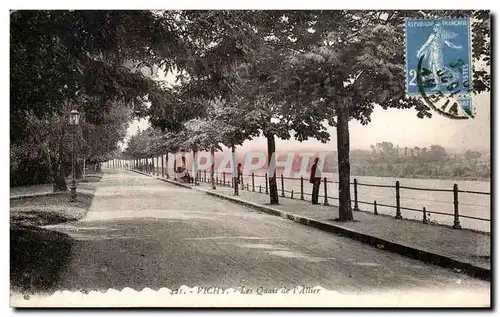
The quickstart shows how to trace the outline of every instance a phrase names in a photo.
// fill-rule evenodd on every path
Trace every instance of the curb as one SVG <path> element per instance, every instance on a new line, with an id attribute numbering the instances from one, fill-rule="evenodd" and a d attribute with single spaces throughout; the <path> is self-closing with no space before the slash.
<path id="1" fill-rule="evenodd" d="M 182 187 L 196 190 L 204 193 L 208 195 L 223 199 L 255 209 L 271 215 L 277 216 L 328 232 L 340 235 L 356 240 L 374 247 L 415 259 L 428 263 L 450 269 L 458 269 L 462 272 L 473 277 L 491 282 L 491 269 L 482 267 L 446 256 L 428 251 L 419 249 L 373 236 L 348 228 L 292 214 L 270 207 L 265 206 L 238 198 L 217 193 L 207 190 L 190 186 L 174 181 L 132 170 L 133 171 L 145 175 Z"/>
<path id="2" fill-rule="evenodd" d="M 48 196 L 60 194 L 62 192 L 44 192 L 40 193 L 36 193 L 26 194 L 14 195 L 10 196 L 10 199 L 16 199 L 27 198 L 43 196 Z"/>

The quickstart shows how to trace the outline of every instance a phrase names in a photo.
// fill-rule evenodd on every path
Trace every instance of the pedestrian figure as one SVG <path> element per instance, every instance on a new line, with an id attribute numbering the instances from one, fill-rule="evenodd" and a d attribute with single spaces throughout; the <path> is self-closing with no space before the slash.
<path id="1" fill-rule="evenodd" d="M 243 187 L 243 179 L 242 164 L 240 163 L 238 163 L 237 168 L 237 182 L 238 184 L 242 184 Z"/>
<path id="2" fill-rule="evenodd" d="M 185 156 L 182 156 L 182 160 L 181 173 L 185 173 L 184 174 L 181 178 L 184 182 L 191 183 L 192 181 L 191 177 L 189 174 L 187 167 L 186 159 Z"/>
<path id="3" fill-rule="evenodd" d="M 320 158 L 315 158 L 314 163 L 311 168 L 310 183 L 313 184 L 312 199 L 312 204 L 319 204 L 318 199 L 319 201 L 319 193 L 321 181 L 321 177 L 318 177 L 317 172 L 317 166 L 319 159 Z"/>

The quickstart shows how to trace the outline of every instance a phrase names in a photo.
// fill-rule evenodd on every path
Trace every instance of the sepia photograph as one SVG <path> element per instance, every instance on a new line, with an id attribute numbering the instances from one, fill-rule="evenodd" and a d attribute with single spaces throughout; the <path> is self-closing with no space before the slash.
<path id="1" fill-rule="evenodd" d="M 36 307 L 271 307 L 388 308 L 458 307 L 492 309 L 492 203 L 491 30 L 492 14 L 489 10 L 311 9 L 154 9 L 44 10 L 9 9 L 9 32 L 10 230 L 9 257 L 10 303 L 11 308 Z"/>

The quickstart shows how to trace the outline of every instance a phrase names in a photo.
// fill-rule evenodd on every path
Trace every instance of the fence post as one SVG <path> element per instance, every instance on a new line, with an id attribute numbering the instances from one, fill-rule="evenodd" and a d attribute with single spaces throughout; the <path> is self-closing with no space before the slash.
<path id="1" fill-rule="evenodd" d="M 247 182 L 247 191 L 249 191 L 249 184 Z"/>
<path id="2" fill-rule="evenodd" d="M 459 206 L 458 197 L 458 185 L 456 184 L 455 183 L 453 187 L 454 203 L 454 221 L 453 228 L 456 229 L 461 229 L 461 227 L 459 217 L 459 209 L 458 204 Z"/>
<path id="3" fill-rule="evenodd" d="M 400 207 L 400 185 L 399 181 L 396 181 L 396 214 L 395 219 L 402 219 L 402 217 Z"/>
<path id="4" fill-rule="evenodd" d="M 205 182 L 207 182 L 207 171 L 205 168 L 204 173 Z"/>
<path id="5" fill-rule="evenodd" d="M 427 223 L 426 213 L 426 209 L 427 208 L 423 207 L 423 218 L 422 220 L 423 224 L 427 224 L 428 222 Z"/>
<path id="6" fill-rule="evenodd" d="M 304 195 L 303 184 L 304 186 L 303 180 L 304 180 L 302 176 L 301 175 L 300 182 L 301 180 L 300 198 L 302 200 L 304 200 Z"/>
<path id="7" fill-rule="evenodd" d="M 282 173 L 281 175 L 281 181 L 282 191 L 282 195 L 280 196 L 285 197 L 284 186 L 284 178 Z"/>
<path id="8" fill-rule="evenodd" d="M 223 186 L 227 185 L 226 184 L 225 177 L 225 172 L 223 172 Z"/>
<path id="9" fill-rule="evenodd" d="M 358 198 L 357 184 L 357 180 L 358 179 L 354 178 L 354 211 L 359 211 Z"/>
<path id="10" fill-rule="evenodd" d="M 268 175 L 266 172 L 265 177 L 265 193 L 268 194 Z"/>
<path id="11" fill-rule="evenodd" d="M 375 199 L 374 204 L 374 215 L 378 215 L 377 206 L 377 202 Z"/>
<path id="12" fill-rule="evenodd" d="M 255 192 L 255 188 L 254 177 L 254 172 L 252 172 L 252 191 Z"/>
<path id="13" fill-rule="evenodd" d="M 162 177 L 166 176 L 165 175 L 164 164 L 164 154 L 162 154 L 161 157 L 161 163 Z"/>
<path id="14" fill-rule="evenodd" d="M 261 189 L 263 188 L 261 187 L 263 186 L 259 185 L 259 193 L 262 193 Z"/>
<path id="15" fill-rule="evenodd" d="M 326 206 L 330 204 L 328 204 L 327 189 L 327 179 L 328 178 L 324 177 L 324 205 Z"/>
<path id="16" fill-rule="evenodd" d="M 292 189 L 291 194 L 291 199 L 293 199 L 293 197 L 294 191 Z"/>

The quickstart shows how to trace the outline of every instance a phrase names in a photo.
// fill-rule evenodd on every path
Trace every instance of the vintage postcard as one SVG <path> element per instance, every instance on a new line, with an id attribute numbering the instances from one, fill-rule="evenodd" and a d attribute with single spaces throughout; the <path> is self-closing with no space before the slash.
<path id="1" fill-rule="evenodd" d="M 491 15 L 484 10 L 10 10 L 10 305 L 17 307 L 491 307 L 491 195 Z"/>

